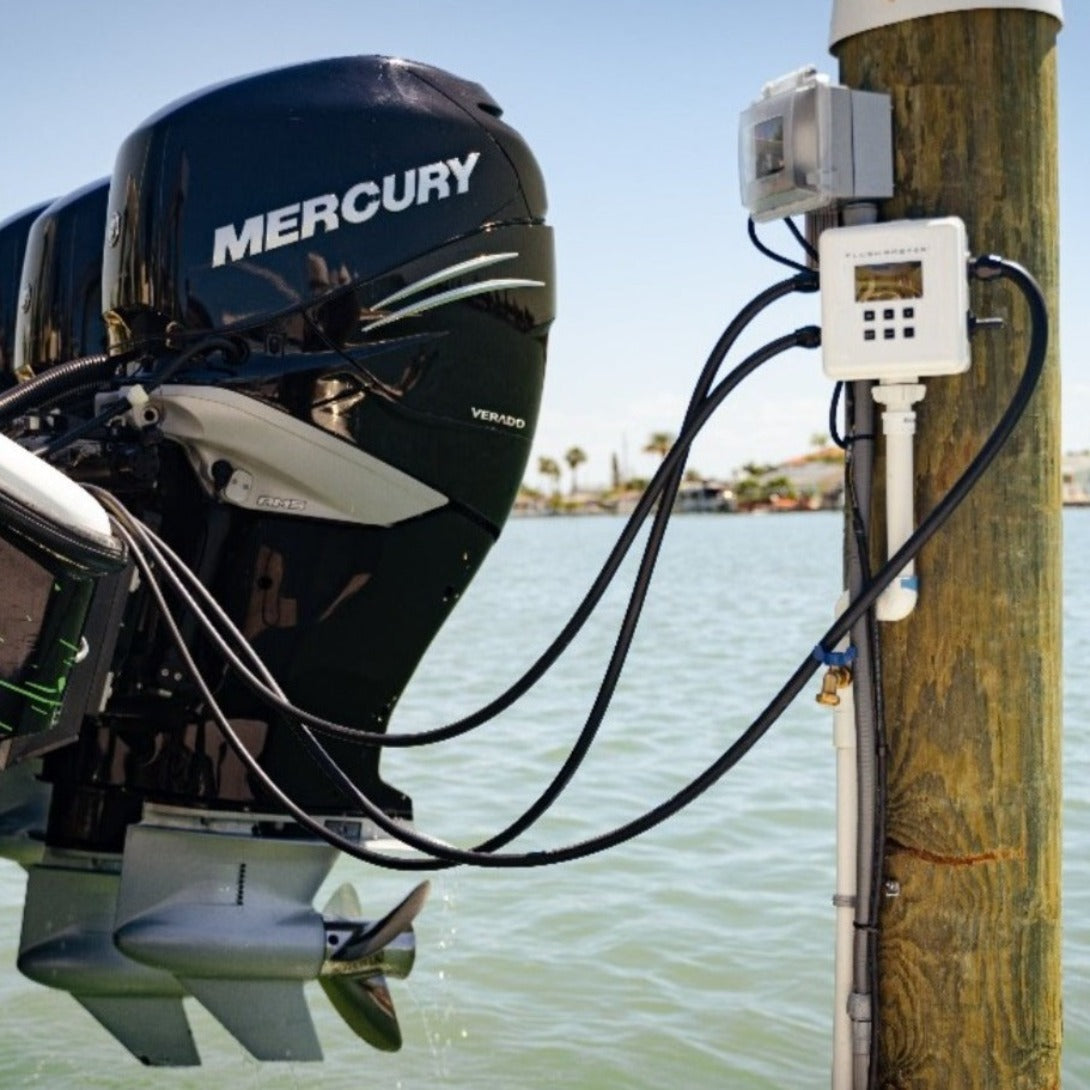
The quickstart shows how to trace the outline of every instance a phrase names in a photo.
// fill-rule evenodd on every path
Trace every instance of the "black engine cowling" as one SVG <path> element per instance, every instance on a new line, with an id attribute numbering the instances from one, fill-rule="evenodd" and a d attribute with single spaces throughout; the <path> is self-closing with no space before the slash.
<path id="1" fill-rule="evenodd" d="M 8 388 L 15 383 L 13 357 L 14 353 L 16 320 L 21 301 L 19 289 L 28 234 L 33 223 L 50 202 L 44 202 L 7 218 L 0 223 L 0 390 Z"/>
<path id="2" fill-rule="evenodd" d="M 27 381 L 58 363 L 106 351 L 106 335 L 101 302 L 102 241 L 110 179 L 100 179 L 58 199 L 42 211 L 29 229 L 22 266 L 20 311 L 15 330 L 13 369 L 18 381 Z"/>
<path id="3" fill-rule="evenodd" d="M 298 705 L 347 725 L 381 732 L 417 663 L 500 532 L 521 482 L 537 417 L 554 296 L 552 244 L 540 172 L 529 150 L 482 88 L 425 65 L 385 58 L 358 57 L 316 62 L 249 77 L 200 92 L 155 114 L 120 148 L 105 210 L 102 297 L 109 352 L 119 361 L 115 386 L 154 385 L 165 362 L 192 348 L 192 360 L 155 389 L 140 420 L 158 444 L 154 478 L 125 498 L 200 575 Z M 78 754 L 60 754 L 49 772 L 73 805 L 55 818 L 54 840 L 85 845 L 79 811 L 95 811 L 81 795 L 113 786 L 158 801 L 223 808 L 268 809 L 273 804 L 228 754 L 147 602 L 128 611 L 111 701 L 84 731 Z M 225 671 L 215 650 L 188 626 L 200 662 L 217 681 L 217 698 L 260 755 L 262 766 L 301 804 L 316 812 L 353 814 L 359 811 L 308 759 L 291 726 Z M 409 814 L 409 800 L 378 778 L 378 750 L 337 741 L 328 747 L 359 787 L 392 813 Z"/>

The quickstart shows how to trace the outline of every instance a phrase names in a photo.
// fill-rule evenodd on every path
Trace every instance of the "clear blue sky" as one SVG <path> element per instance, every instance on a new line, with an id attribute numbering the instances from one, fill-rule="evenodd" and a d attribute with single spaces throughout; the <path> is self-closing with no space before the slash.
<path id="1" fill-rule="evenodd" d="M 782 272 L 751 250 L 736 179 L 736 118 L 767 80 L 810 62 L 835 75 L 826 40 L 832 0 L 677 0 L 673 3 L 565 0 L 533 4 L 494 0 L 331 0 L 310 4 L 277 0 L 116 0 L 0 0 L 0 100 L 5 104 L 0 151 L 0 219 L 111 173 L 116 147 L 143 119 L 173 99 L 225 78 L 318 57 L 358 53 L 396 54 L 438 65 L 486 86 L 533 148 L 545 172 L 558 253 L 558 314 L 535 453 L 558 457 L 577 444 L 590 455 L 580 481 L 606 481 L 613 451 L 633 474 L 650 471 L 655 460 L 640 451 L 652 430 L 676 430 L 693 380 L 717 335 L 739 306 Z M 1084 347 L 1090 339 L 1090 271 L 1080 259 L 1079 242 L 1090 240 L 1090 221 L 1075 170 L 1088 164 L 1089 129 L 1080 111 L 1090 99 L 1090 18 L 1086 0 L 1067 0 L 1060 44 L 1062 287 L 1060 335 L 1064 375 L 1064 449 L 1090 449 L 1090 372 Z M 724 474 L 748 459 L 775 461 L 805 449 L 811 434 L 825 430 L 829 391 L 817 353 L 795 352 L 751 380 L 696 444 L 690 463 L 707 473 Z M 742 349 L 818 318 L 813 300 L 782 305 Z M 783 227 L 766 226 L 766 238 L 791 248 Z"/>

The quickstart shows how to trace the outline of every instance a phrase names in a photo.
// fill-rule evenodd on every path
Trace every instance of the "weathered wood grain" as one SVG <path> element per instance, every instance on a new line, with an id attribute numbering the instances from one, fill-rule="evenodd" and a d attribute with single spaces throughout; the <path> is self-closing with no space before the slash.
<path id="1" fill-rule="evenodd" d="M 994 252 L 1022 263 L 1039 279 L 1049 303 L 1052 335 L 1046 375 L 1019 429 L 974 493 L 919 559 L 920 601 L 910 619 L 882 629 L 889 752 L 889 817 L 884 871 L 900 891 L 885 901 L 880 934 L 880 1071 L 886 1088 L 1042 1088 L 1059 1086 L 1061 1030 L 1060 915 L 1061 554 L 1058 329 L 1058 214 L 1055 20 L 1019 10 L 974 10 L 914 20 L 854 36 L 838 48 L 842 80 L 854 87 L 886 91 L 893 97 L 896 195 L 881 210 L 882 219 L 957 214 L 967 222 L 972 253 Z M 928 512 L 982 444 L 1005 408 L 1025 361 L 1028 319 L 1017 292 L 1005 285 L 973 287 L 973 312 L 1005 319 L 1006 330 L 976 336 L 969 375 L 931 380 L 918 414 L 916 511 Z"/>

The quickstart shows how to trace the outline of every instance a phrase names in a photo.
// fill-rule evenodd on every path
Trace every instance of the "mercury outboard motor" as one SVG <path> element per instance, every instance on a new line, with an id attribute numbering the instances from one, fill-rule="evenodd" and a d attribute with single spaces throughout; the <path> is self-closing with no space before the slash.
<path id="1" fill-rule="evenodd" d="M 106 512 L 86 492 L 6 436 L 0 435 L 0 640 L 0 855 L 27 866 L 41 857 L 49 798 L 49 789 L 39 778 L 39 756 L 49 750 L 72 743 L 79 734 L 82 706 L 112 648 L 102 643 L 111 626 L 102 624 L 110 603 L 117 603 L 127 564 L 123 544 L 112 535 Z"/>
<path id="2" fill-rule="evenodd" d="M 23 211 L 0 222 L 0 391 L 10 387 L 15 381 L 13 362 L 16 320 L 20 303 L 19 288 L 28 233 L 35 219 L 49 205 L 48 201 Z"/>
<path id="3" fill-rule="evenodd" d="M 0 775 L 0 856 L 26 864 L 40 856 L 49 792 L 37 779 L 37 766 L 25 763 Z M 50 202 L 46 201 L 0 221 L 0 392 L 14 385 L 13 358 L 16 319 L 20 299 L 19 286 L 28 233 L 33 222 Z"/>
<path id="4" fill-rule="evenodd" d="M 223 84 L 163 109 L 129 137 L 118 154 L 106 211 L 102 298 L 113 376 L 96 398 L 96 414 L 122 398 L 124 412 L 51 454 L 72 478 L 106 484 L 196 572 L 296 705 L 350 727 L 382 732 L 411 673 L 503 527 L 522 478 L 537 417 L 554 298 L 552 244 L 540 171 L 525 144 L 481 87 L 422 64 L 359 56 L 312 63 Z M 421 887 L 375 924 L 359 918 L 355 891 L 341 889 L 323 916 L 308 906 L 337 854 L 299 829 L 228 747 L 142 587 L 128 602 L 105 704 L 88 710 L 78 743 L 46 761 L 55 796 L 47 838 L 54 858 L 121 859 L 120 878 L 75 909 L 71 874 L 43 867 L 29 895 L 19 967 L 38 980 L 68 989 L 136 1054 L 152 1064 L 197 1063 L 180 996 L 195 995 L 257 1058 L 321 1058 L 300 982 L 317 977 L 354 1032 L 381 1049 L 401 1044 L 384 976 L 405 974 L 412 962 L 411 922 L 424 900 Z M 182 627 L 220 705 L 270 778 L 297 804 L 349 839 L 374 835 L 359 805 L 314 764 L 288 717 L 268 707 L 227 670 L 216 647 L 182 617 Z M 379 777 L 377 749 L 339 740 L 326 747 L 360 791 L 394 817 L 411 818 L 410 800 Z M 79 966 L 70 955 L 72 933 L 83 935 L 87 956 Z M 124 451 L 141 452 L 141 472 L 127 472 Z"/>
<path id="5" fill-rule="evenodd" d="M 116 624 L 124 564 L 84 562 L 90 551 L 80 538 L 92 516 L 96 533 L 110 542 L 107 553 L 123 553 L 99 504 L 39 458 L 25 457 L 10 444 L 3 444 L 4 488 L 15 491 L 11 500 L 41 511 L 42 498 L 53 492 L 64 504 L 51 510 L 52 528 L 35 535 L 33 519 L 5 510 L 0 532 L 10 536 L 22 525 L 17 551 L 36 562 L 11 556 L 5 565 L 5 600 L 13 602 L 0 651 L 0 660 L 17 648 L 35 646 L 36 672 L 50 675 L 35 682 L 36 691 L 55 690 L 52 713 L 25 712 L 16 723 L 5 717 L 5 737 L 0 743 L 0 768 L 75 741 L 87 705 L 97 708 L 113 652 L 112 629 Z M 100 180 L 48 204 L 27 228 L 18 289 L 19 304 L 9 360 L 20 385 L 67 361 L 105 351 L 105 328 L 101 312 L 101 257 L 109 179 Z M 90 404 L 91 394 L 86 383 L 71 390 L 61 402 Z M 43 422 L 38 420 L 21 434 L 22 446 L 36 448 Z M 82 646 L 75 668 L 60 673 L 46 662 L 72 660 L 71 647 Z M 65 510 L 71 512 L 73 546 L 63 547 Z M 0 395 L 0 405 L 20 399 L 21 388 Z M 52 426 L 64 426 L 65 411 L 53 405 L 49 411 L 59 414 Z M 0 694 L 0 709 L 16 696 L 15 688 Z M 74 577 L 79 593 L 67 589 Z M 85 571 L 95 572 L 93 580 L 82 577 Z M 23 620 L 19 630 L 9 627 Z M 33 636 L 22 630 L 31 625 Z"/>
<path id="6" fill-rule="evenodd" d="M 0 569 L 4 573 L 0 588 L 0 770 L 0 854 L 28 866 L 41 856 L 50 790 L 39 778 L 40 754 L 75 740 L 97 665 L 109 662 L 101 625 L 104 604 L 121 577 L 120 546 L 110 535 L 104 512 L 86 494 L 43 463 L 6 441 L 0 444 Z M 98 332 L 93 342 L 100 353 L 105 346 L 100 300 L 101 252 L 108 184 L 105 180 L 70 197 L 36 206 L 0 224 L 0 391 L 15 383 L 21 355 L 18 330 L 44 297 L 57 301 L 54 313 L 83 319 Z M 80 355 L 91 341 L 78 331 L 60 328 L 47 319 L 34 321 L 61 360 Z M 73 280 L 66 278 L 61 299 L 60 265 L 83 280 L 72 299 Z M 80 212 L 90 188 L 98 209 Z M 48 282 L 44 292 L 36 290 L 44 273 Z M 28 280 L 23 271 L 27 263 L 36 270 Z M 78 221 L 83 231 L 70 229 Z"/>
<path id="7" fill-rule="evenodd" d="M 26 381 L 59 364 L 82 357 L 103 353 L 106 348 L 106 330 L 102 314 L 101 278 L 103 238 L 110 178 L 104 178 L 86 185 L 48 205 L 34 221 L 29 230 L 22 267 L 20 313 L 16 326 L 12 368 L 17 381 Z"/>
<path id="8" fill-rule="evenodd" d="M 553 302 L 552 244 L 540 171 L 522 139 L 499 119 L 500 108 L 481 88 L 427 66 L 365 56 L 312 63 L 228 83 L 166 108 L 129 137 L 118 154 L 107 214 L 102 293 L 111 352 L 149 361 L 125 382 L 148 383 L 168 356 L 214 336 L 218 350 L 178 371 L 155 390 L 142 415 L 163 437 L 157 486 L 141 512 L 205 580 L 295 703 L 345 725 L 381 732 L 425 648 L 461 595 L 506 520 L 521 481 L 537 416 Z M 165 802 L 251 807 L 268 803 L 245 775 L 212 776 L 222 742 L 193 715 L 194 695 L 170 645 L 150 619 L 116 684 L 118 715 L 105 727 L 126 742 L 124 717 L 136 714 L 143 739 L 154 718 L 164 724 L 154 747 L 165 759 L 144 761 L 125 783 Z M 302 754 L 292 732 L 246 691 L 227 679 L 219 699 L 258 738 L 263 767 L 298 802 L 314 812 L 352 814 L 357 810 Z M 334 742 L 330 748 L 355 782 L 390 813 L 409 817 L 409 801 L 378 778 L 378 750 Z M 148 713 L 150 692 L 171 714 Z"/>

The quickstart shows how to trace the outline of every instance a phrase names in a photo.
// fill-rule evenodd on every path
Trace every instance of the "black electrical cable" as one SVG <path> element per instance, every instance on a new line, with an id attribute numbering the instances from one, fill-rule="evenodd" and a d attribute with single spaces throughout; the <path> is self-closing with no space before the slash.
<path id="1" fill-rule="evenodd" d="M 212 335 L 195 342 L 172 359 L 145 382 L 140 384 L 147 395 L 166 382 L 194 357 L 216 350 L 234 355 L 239 351 L 238 343 L 218 335 Z M 50 442 L 41 453 L 45 459 L 50 460 L 74 442 L 96 430 L 115 418 L 133 409 L 134 405 L 126 397 L 119 397 L 94 417 L 80 423 Z"/>
<path id="2" fill-rule="evenodd" d="M 663 485 L 653 525 L 614 648 L 591 710 L 581 732 L 560 769 L 539 797 L 510 826 L 475 848 L 476 853 L 492 853 L 514 839 L 536 822 L 555 802 L 587 756 L 604 719 L 624 666 L 648 590 L 689 448 L 698 433 L 717 408 L 741 381 L 769 359 L 792 347 L 817 347 L 819 340 L 816 329 L 808 328 L 771 343 L 755 353 L 735 369 L 719 384 L 713 396 L 707 396 L 707 390 L 722 359 L 750 318 L 745 309 L 730 325 L 717 343 L 697 382 L 678 440 L 674 444 L 676 464 L 672 469 L 666 467 L 666 458 L 659 470 Z M 790 283 L 775 286 L 754 301 L 754 313 L 783 292 L 800 289 L 795 277 Z M 812 277 L 808 275 L 804 290 L 811 290 Z"/>
<path id="3" fill-rule="evenodd" d="M 806 265 L 784 256 L 772 250 L 760 240 L 757 234 L 755 222 L 751 216 L 748 220 L 747 230 L 749 239 L 756 248 L 765 256 L 776 262 L 803 272 L 812 272 Z"/>
<path id="4" fill-rule="evenodd" d="M 475 850 L 492 851 L 520 835 L 551 807 L 585 759 L 602 723 L 614 693 L 636 629 L 684 465 L 684 454 L 672 456 L 677 463 L 671 472 L 668 465 L 660 468 L 657 478 L 664 483 L 648 488 L 645 500 L 660 495 L 656 516 L 614 649 L 589 716 L 566 761 L 542 794 L 514 823 Z M 711 413 L 706 413 L 696 420 L 708 388 L 724 356 L 753 316 L 783 294 L 797 290 L 817 290 L 816 277 L 810 272 L 765 289 L 741 311 L 722 334 L 698 378 L 676 447 L 685 452 Z M 765 361 L 758 352 L 724 379 L 715 393 L 718 405 L 744 377 Z M 767 347 L 773 355 L 801 343 L 814 348 L 818 343 L 816 331 L 806 330 Z M 210 633 L 220 649 L 248 684 L 259 683 L 215 632 Z M 231 624 L 195 579 L 190 584 L 226 624 Z M 282 699 L 270 701 L 290 713 L 296 711 Z M 170 550 L 161 542 L 159 559 Z M 260 694 L 267 700 L 274 696 L 265 689 Z M 151 544 L 147 530 L 143 532 L 145 544 Z M 179 562 L 179 571 L 187 571 Z M 241 646 L 245 654 L 249 646 Z"/>
<path id="5" fill-rule="evenodd" d="M 880 641 L 876 620 L 872 625 L 872 655 L 876 734 L 876 760 L 873 851 L 872 858 L 872 884 L 868 892 L 867 948 L 871 1022 L 869 1086 L 877 1088 L 879 1048 L 881 1031 L 880 977 L 878 937 L 879 916 L 884 887 L 884 857 L 887 821 L 887 752 L 885 732 L 885 707 L 880 648 Z"/>
<path id="6" fill-rule="evenodd" d="M 695 384 L 682 424 L 682 432 L 691 424 L 709 391 L 722 362 L 740 334 L 759 312 L 776 300 L 791 292 L 816 292 L 820 286 L 817 275 L 813 270 L 805 270 L 792 277 L 773 285 L 757 296 L 741 310 L 728 326 L 712 350 Z M 648 546 L 661 534 L 671 512 L 673 503 L 683 476 L 684 459 L 664 484 L 663 500 L 657 510 Z"/>
<path id="7" fill-rule="evenodd" d="M 658 498 L 654 529 L 650 536 L 611 661 L 599 691 L 592 719 L 600 722 L 611 698 L 631 641 L 661 543 L 662 531 L 671 513 L 674 491 L 684 465 L 684 455 L 699 430 L 711 415 L 705 412 L 694 429 L 693 421 L 721 359 L 750 318 L 744 310 L 721 337 L 698 381 L 681 435 L 672 454 L 664 461 L 633 513 L 625 532 L 614 551 L 621 559 L 640 525 Z M 247 685 L 278 710 L 322 732 L 349 738 L 361 744 L 386 745 L 422 744 L 455 736 L 453 728 L 460 734 L 478 724 L 465 719 L 447 728 L 404 735 L 374 734 L 336 724 L 307 712 L 282 699 L 275 699 L 233 655 L 231 664 Z M 798 281 L 808 290 L 812 275 L 808 274 L 774 286 L 753 301 L 752 308 L 757 311 L 787 291 L 799 290 Z M 562 635 L 563 647 L 573 637 L 600 596 L 597 581 Z M 717 390 L 717 404 L 762 361 L 752 357 L 728 376 Z M 777 352 L 796 345 L 795 334 L 773 346 Z M 816 339 L 808 333 L 802 337 L 816 347 Z M 535 669 L 547 658 L 555 660 L 548 652 L 535 665 Z M 181 570 L 186 570 L 178 558 L 170 554 Z M 108 502 L 109 493 L 99 493 L 104 502 Z M 199 591 L 203 588 L 195 581 L 191 585 Z M 607 568 L 612 573 L 616 566 L 607 563 Z M 169 553 L 165 544 L 159 543 L 161 549 Z M 550 652 L 561 642 L 557 639 Z"/>
<path id="8" fill-rule="evenodd" d="M 671 798 L 631 821 L 608 832 L 562 848 L 500 855 L 489 851 L 454 849 L 401 827 L 371 803 L 348 778 L 305 727 L 299 728 L 323 766 L 356 800 L 377 826 L 407 845 L 434 856 L 430 859 L 397 859 L 364 849 L 333 832 L 292 803 L 264 772 L 238 739 L 195 667 L 150 571 L 148 576 L 188 669 L 192 670 L 213 715 L 236 751 L 255 775 L 301 824 L 352 856 L 393 869 L 434 869 L 460 863 L 499 868 L 539 866 L 574 860 L 620 845 L 669 818 L 713 785 L 755 745 L 792 702 L 816 670 L 825 651 L 836 646 L 908 562 L 941 527 L 976 484 L 1006 442 L 1028 404 L 1043 370 L 1048 342 L 1048 318 L 1043 296 L 1031 275 L 1020 266 L 989 255 L 972 262 L 971 271 L 979 278 L 1006 277 L 1020 289 L 1031 311 L 1032 332 L 1025 370 L 1008 406 L 995 429 L 965 471 L 899 550 L 885 563 L 868 586 L 835 621 L 807 660 L 803 661 L 764 710 L 717 760 Z M 713 394 L 705 400 L 693 424 L 703 424 L 720 403 Z M 693 437 L 689 434 L 684 448 L 680 439 L 661 468 L 676 450 L 678 459 Z"/>
<path id="9" fill-rule="evenodd" d="M 846 450 L 853 444 L 860 441 L 874 439 L 874 434 L 850 434 L 845 436 L 840 433 L 837 417 L 843 389 L 845 385 L 842 381 L 835 382 L 830 402 L 829 417 L 828 422 L 830 437 L 833 443 L 842 450 Z"/>
<path id="10" fill-rule="evenodd" d="M 162 614 L 163 622 L 177 649 L 182 663 L 199 690 L 213 719 L 233 750 L 255 779 L 300 826 L 352 858 L 392 870 L 423 870 L 416 860 L 404 860 L 367 849 L 341 835 L 298 805 L 275 784 L 244 744 L 219 706 L 198 667 L 175 620 L 152 568 L 143 553 L 137 538 L 129 532 L 122 519 L 112 519 L 113 528 L 126 544 Z"/>
<path id="11" fill-rule="evenodd" d="M 872 1068 L 877 1058 L 880 1023 L 878 1007 L 878 910 L 881 898 L 886 796 L 884 705 L 882 689 L 879 627 L 873 607 L 858 621 L 851 634 L 858 651 L 854 671 L 856 717 L 867 716 L 871 730 L 860 731 L 859 744 L 870 743 L 868 753 L 859 752 L 859 833 L 869 826 L 869 844 L 858 844 L 858 851 L 869 850 L 868 867 L 858 866 L 858 894 L 853 924 L 856 934 L 852 952 L 854 988 L 867 1003 L 869 1034 L 868 1054 Z M 855 464 L 861 453 L 860 443 L 875 440 L 870 418 L 874 411 L 868 382 L 845 383 L 846 416 L 852 427 L 845 448 L 846 509 L 849 513 L 848 531 L 852 541 L 848 571 L 849 583 L 857 588 L 868 586 L 871 578 L 867 502 L 857 490 L 862 474 L 870 475 L 869 458 L 863 470 Z M 857 403 L 857 395 L 866 398 L 870 403 L 862 413 Z M 859 419 L 867 421 L 864 433 L 859 430 Z M 869 772 L 864 777 L 863 768 L 869 765 Z"/>
<path id="12" fill-rule="evenodd" d="M 6 424 L 23 413 L 50 403 L 60 397 L 67 395 L 73 387 L 90 382 L 99 382 L 112 375 L 121 361 L 103 354 L 98 354 L 64 362 L 54 366 L 36 377 L 0 393 L 0 424 Z"/>
<path id="13" fill-rule="evenodd" d="M 839 429 L 838 416 L 839 406 L 844 385 L 843 381 L 837 381 L 834 385 L 830 403 L 828 422 L 830 437 L 833 443 L 842 450 L 847 450 L 850 441 L 842 436 Z"/>
<path id="14" fill-rule="evenodd" d="M 627 521 L 600 572 L 564 627 L 540 656 L 510 687 L 476 712 L 444 726 L 416 732 L 375 733 L 344 726 L 301 709 L 284 700 L 271 698 L 247 671 L 239 671 L 242 681 L 272 706 L 320 732 L 364 744 L 387 747 L 410 747 L 450 740 L 481 726 L 512 706 L 534 686 L 557 661 L 587 621 L 611 583 L 638 534 L 640 528 L 657 503 L 658 509 L 637 579 L 645 580 L 659 550 L 655 540 L 661 540 L 662 527 L 671 511 L 684 466 L 684 454 L 689 444 L 675 441 L 676 453 L 670 452 L 658 468 Z M 756 316 L 774 302 L 792 293 L 817 291 L 817 276 L 809 270 L 770 286 L 747 303 L 726 328 L 709 355 L 695 385 L 682 430 L 691 422 L 732 345 Z M 635 616 L 640 600 L 634 587 L 625 618 Z M 750 371 L 744 362 L 732 381 L 737 383 Z"/>
<path id="15" fill-rule="evenodd" d="M 395 838 L 434 857 L 429 860 L 393 860 L 369 851 L 364 861 L 391 864 L 397 869 L 433 869 L 465 862 L 507 860 L 503 865 L 520 865 L 513 860 L 532 859 L 535 855 L 502 857 L 492 854 L 496 848 L 510 841 L 547 810 L 587 753 L 600 723 L 600 714 L 597 721 L 591 716 L 565 764 L 543 794 L 516 822 L 477 848 L 464 852 L 405 830 L 367 799 L 305 727 L 296 725 L 313 756 L 332 781 L 363 809 L 372 822 Z M 665 477 L 684 456 L 697 434 L 739 382 L 772 357 L 800 344 L 815 348 L 820 340 L 816 328 L 808 327 L 768 344 L 733 370 L 702 403 L 689 424 L 658 470 Z M 250 756 L 237 749 L 241 744 L 215 701 L 203 677 L 193 677 L 225 737 L 264 787 L 296 817 L 298 809 Z M 125 527 L 124 538 L 140 557 L 141 565 L 161 609 L 168 610 L 161 590 L 137 542 L 138 536 L 148 539 L 146 527 L 133 534 Z M 217 633 L 210 632 L 222 651 L 231 659 L 233 668 L 240 668 L 236 658 Z M 187 648 L 177 647 L 189 672 L 197 669 Z M 112 510 L 123 511 L 117 501 L 99 492 Z M 338 836 L 336 846 L 347 852 L 353 845 Z M 178 630 L 172 616 L 166 617 L 171 634 Z M 194 608 L 193 600 L 185 600 L 189 608 Z M 120 532 L 122 519 L 115 520 Z M 311 823 L 308 828 L 322 828 Z"/>
<path id="16" fill-rule="evenodd" d="M 654 827 L 696 799 L 744 757 L 788 707 L 819 666 L 823 653 L 836 646 L 904 567 L 935 534 L 972 489 L 1008 439 L 1029 402 L 1043 369 L 1048 343 L 1048 317 L 1042 293 L 1030 274 L 1019 265 L 990 256 L 977 259 L 971 266 L 974 275 L 984 279 L 1001 276 L 1011 279 L 1025 296 L 1031 312 L 1032 332 L 1025 370 L 1009 404 L 993 432 L 968 467 L 900 549 L 881 568 L 865 591 L 853 600 L 820 641 L 815 652 L 799 666 L 764 710 L 721 756 L 677 794 L 637 818 L 609 832 L 563 848 L 501 855 L 489 852 L 455 850 L 399 828 L 353 788 L 354 793 L 377 825 L 417 850 L 430 852 L 445 863 L 462 862 L 489 867 L 537 866 L 569 861 L 612 848 Z M 700 420 L 713 399 L 708 398 L 698 415 Z M 433 862 L 417 861 L 433 867 Z"/>
<path id="17" fill-rule="evenodd" d="M 1009 438 L 1022 415 L 1038 383 L 1045 364 L 1049 335 L 1048 312 L 1043 293 L 1033 276 L 1023 266 L 994 255 L 983 255 L 970 261 L 969 270 L 973 277 L 985 281 L 1001 278 L 1010 280 L 1022 294 L 1030 311 L 1031 331 L 1026 367 L 1008 407 L 982 448 L 968 468 L 920 526 L 913 537 L 924 534 L 929 538 L 974 486 Z M 871 1035 L 868 1086 L 877 1087 L 879 1070 L 880 1005 L 877 1000 L 880 981 L 877 938 L 883 887 L 883 870 L 887 811 L 886 784 L 886 746 L 881 731 L 884 715 L 880 654 L 874 656 L 877 721 L 880 732 L 877 756 L 878 764 L 872 887 L 867 893 L 869 900 L 868 938 L 870 946 Z M 911 556 L 905 555 L 911 540 L 885 566 L 900 568 Z"/>
<path id="18" fill-rule="evenodd" d="M 817 276 L 808 271 L 773 285 L 761 292 L 743 307 L 724 331 L 710 353 L 696 382 L 675 448 L 682 450 L 680 457 L 670 452 L 659 467 L 630 517 L 626 526 L 597 579 L 568 624 L 550 647 L 535 663 L 524 677 L 534 676 L 535 681 L 549 668 L 578 632 L 597 604 L 635 538 L 636 532 L 657 500 L 657 508 L 612 656 L 596 700 L 594 714 L 604 715 L 631 643 L 683 473 L 685 461 L 692 439 L 684 439 L 723 361 L 740 334 L 758 314 L 774 302 L 790 293 L 817 291 Z M 728 385 L 738 384 L 757 365 L 751 359 L 734 370 L 721 386 L 722 398 L 729 392 Z M 416 738 L 434 737 L 437 732 L 424 732 Z M 386 735 L 377 744 L 389 744 L 390 735 Z M 692 438 L 704 424 L 700 423 L 692 433 Z M 674 470 L 670 471 L 668 464 L 675 460 Z M 457 724 L 460 734 L 466 729 Z M 485 711 L 496 706 L 495 700 Z"/>
<path id="19" fill-rule="evenodd" d="M 547 789 L 531 807 L 496 839 L 482 846 L 481 850 L 493 850 L 523 832 L 550 807 L 582 763 L 607 711 L 627 658 L 680 485 L 691 439 L 686 438 L 685 453 L 665 478 L 652 525 L 614 648 L 586 725 L 563 766 Z M 682 425 L 681 436 L 695 435 L 693 427 L 721 361 L 752 317 L 744 309 L 722 334 L 697 380 Z M 788 289 L 808 291 L 818 289 L 817 278 L 810 272 L 770 288 L 753 302 L 759 309 Z M 723 396 L 750 372 L 748 360 L 729 375 L 718 388 L 717 396 Z M 820 338 L 797 331 L 798 346 L 817 347 Z"/>
<path id="20" fill-rule="evenodd" d="M 607 711 L 629 652 L 682 476 L 689 447 L 704 423 L 741 380 L 769 359 L 792 347 L 818 347 L 820 340 L 817 330 L 810 327 L 771 343 L 738 366 L 715 388 L 715 403 L 705 415 L 704 408 L 713 398 L 704 392 L 714 377 L 714 370 L 704 369 L 698 381 L 677 443 L 683 444 L 683 452 L 674 469 L 668 473 L 630 599 L 613 651 L 587 722 L 563 765 L 546 789 L 530 807 L 501 833 L 482 844 L 477 850 L 491 852 L 516 838 L 548 810 L 578 769 L 588 753 Z"/>
<path id="21" fill-rule="evenodd" d="M 808 240 L 791 217 L 786 217 L 784 221 L 791 233 L 810 259 L 816 264 L 819 262 L 819 255 L 817 250 Z"/>
<path id="22" fill-rule="evenodd" d="M 1031 311 L 1032 331 L 1025 370 L 1005 412 L 977 455 L 951 488 L 899 550 L 881 568 L 868 587 L 833 624 L 818 645 L 823 652 L 835 647 L 903 568 L 936 533 L 973 488 L 1009 438 L 1029 402 L 1044 367 L 1048 341 L 1048 317 L 1043 295 L 1032 276 L 1022 266 L 991 255 L 974 260 L 970 270 L 981 280 L 1000 276 L 1010 279 L 1021 291 Z M 749 751 L 789 704 L 820 665 L 817 654 L 801 664 L 762 713 L 718 760 L 674 797 L 635 821 L 595 839 L 596 850 L 614 846 L 662 821 L 708 788 Z M 561 861 L 567 853 L 550 853 L 546 862 Z"/>

